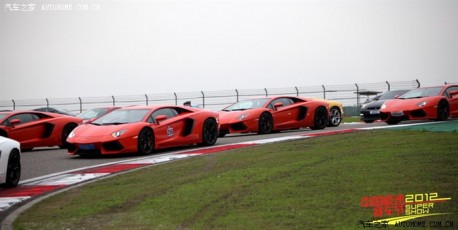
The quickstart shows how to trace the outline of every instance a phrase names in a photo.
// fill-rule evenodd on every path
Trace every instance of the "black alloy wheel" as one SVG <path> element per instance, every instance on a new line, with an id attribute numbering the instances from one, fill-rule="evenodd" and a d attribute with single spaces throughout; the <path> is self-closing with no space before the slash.
<path id="1" fill-rule="evenodd" d="M 138 153 L 141 155 L 146 155 L 150 154 L 154 151 L 154 147 L 155 143 L 153 131 L 149 128 L 143 128 L 140 132 L 138 136 Z"/>
<path id="2" fill-rule="evenodd" d="M 315 110 L 314 119 L 314 123 L 311 129 L 316 130 L 323 129 L 327 126 L 328 120 L 328 115 L 327 110 L 323 107 L 319 107 Z"/>
<path id="3" fill-rule="evenodd" d="M 70 144 L 67 142 L 67 138 L 70 133 L 77 127 L 77 124 L 72 123 L 65 125 L 65 126 L 62 132 L 61 136 L 62 140 L 60 141 L 62 142 L 61 145 L 58 146 L 63 149 L 68 149 Z"/>
<path id="4" fill-rule="evenodd" d="M 394 118 L 390 118 L 385 121 L 385 122 L 390 125 L 394 125 L 399 123 L 402 121 L 399 119 Z"/>
<path id="5" fill-rule="evenodd" d="M 220 130 L 218 134 L 218 137 L 222 137 L 221 138 L 226 136 L 229 132 L 228 131 L 224 131 Z"/>
<path id="6" fill-rule="evenodd" d="M 443 100 L 439 102 L 437 109 L 437 121 L 446 121 L 448 119 L 449 115 L 449 107 L 447 102 Z"/>
<path id="7" fill-rule="evenodd" d="M 216 120 L 212 118 L 207 118 L 204 122 L 202 130 L 202 141 L 201 145 L 206 146 L 214 145 L 216 142 L 219 135 L 218 130 L 218 126 Z"/>
<path id="8" fill-rule="evenodd" d="M 16 187 L 20 179 L 21 173 L 21 169 L 20 154 L 18 150 L 17 149 L 13 149 L 10 154 L 8 160 L 7 170 L 6 177 L 5 186 L 8 187 Z"/>
<path id="9" fill-rule="evenodd" d="M 272 132 L 273 130 L 273 119 L 271 114 L 266 112 L 265 112 L 260 115 L 258 123 L 258 134 L 267 134 Z"/>

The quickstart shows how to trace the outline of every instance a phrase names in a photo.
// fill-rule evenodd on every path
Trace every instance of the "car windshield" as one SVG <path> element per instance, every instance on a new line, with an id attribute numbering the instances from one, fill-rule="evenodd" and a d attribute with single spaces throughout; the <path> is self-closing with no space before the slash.
<path id="1" fill-rule="evenodd" d="M 393 99 L 397 96 L 400 96 L 409 91 L 407 90 L 397 90 L 395 91 L 389 91 L 383 94 L 378 100 L 384 100 Z"/>
<path id="2" fill-rule="evenodd" d="M 0 114 L 0 120 L 1 120 L 8 115 L 6 114 Z"/>
<path id="3" fill-rule="evenodd" d="M 242 101 L 234 104 L 223 109 L 223 111 L 241 111 L 250 109 L 259 108 L 263 107 L 269 99 L 268 98 L 265 98 L 261 99 L 255 99 Z"/>
<path id="4" fill-rule="evenodd" d="M 104 108 L 98 108 L 94 109 L 91 109 L 86 111 L 81 114 L 78 115 L 78 117 L 84 119 L 84 120 L 88 120 L 94 118 L 99 117 L 107 113 L 108 109 Z"/>
<path id="5" fill-rule="evenodd" d="M 400 96 L 399 99 L 405 99 L 420 98 L 439 95 L 442 89 L 442 87 L 432 87 L 428 88 L 419 88 L 408 92 Z"/>
<path id="6" fill-rule="evenodd" d="M 93 122 L 92 123 L 92 124 L 99 125 L 110 125 L 114 124 L 115 125 L 120 124 L 133 123 L 142 121 L 145 116 L 149 111 L 148 109 L 124 109 L 122 110 L 116 110 L 106 115 L 101 117 Z"/>

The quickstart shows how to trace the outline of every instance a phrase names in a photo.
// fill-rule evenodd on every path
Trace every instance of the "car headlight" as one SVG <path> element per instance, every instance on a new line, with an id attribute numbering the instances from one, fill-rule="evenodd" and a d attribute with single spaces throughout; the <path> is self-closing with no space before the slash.
<path id="1" fill-rule="evenodd" d="M 75 136 L 75 132 L 73 131 L 71 131 L 67 137 L 68 138 L 73 138 Z"/>
<path id="2" fill-rule="evenodd" d="M 247 112 L 246 114 L 242 114 L 238 116 L 238 119 L 241 120 L 246 119 L 244 118 L 248 117 L 249 114 Z"/>
<path id="3" fill-rule="evenodd" d="M 422 107 L 424 107 L 427 103 L 427 101 L 422 101 L 424 102 L 417 103 L 417 106 Z"/>
<path id="4" fill-rule="evenodd" d="M 122 130 L 112 133 L 112 136 L 116 138 L 119 137 L 127 131 L 128 130 Z"/>
<path id="5" fill-rule="evenodd" d="M 383 104 L 382 105 L 380 108 L 382 110 L 388 107 L 387 106 L 385 103 Z"/>

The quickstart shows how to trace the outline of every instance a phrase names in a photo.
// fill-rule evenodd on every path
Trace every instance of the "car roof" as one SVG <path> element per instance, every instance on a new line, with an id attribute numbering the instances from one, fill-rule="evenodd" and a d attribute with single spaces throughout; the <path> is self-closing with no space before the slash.
<path id="1" fill-rule="evenodd" d="M 138 105 L 126 106 L 119 109 L 120 110 L 138 109 L 143 109 L 154 110 L 162 108 L 174 107 L 174 108 L 178 107 L 181 108 L 185 108 L 182 106 L 174 105 L 170 104 L 167 104 L 163 105 L 147 105 L 149 106 L 142 105 Z M 188 108 L 187 106 L 186 108 Z"/>

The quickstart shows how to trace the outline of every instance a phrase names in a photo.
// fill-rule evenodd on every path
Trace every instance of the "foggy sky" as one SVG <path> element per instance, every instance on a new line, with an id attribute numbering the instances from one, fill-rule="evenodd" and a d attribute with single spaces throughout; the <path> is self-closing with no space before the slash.
<path id="1" fill-rule="evenodd" d="M 0 15 L 0 100 L 144 94 L 242 89 L 306 86 L 418 80 L 424 85 L 441 84 L 448 82 L 458 82 L 458 0 L 359 0 L 298 1 L 263 0 L 171 1 L 87 1 L 3 0 Z M 9 3 L 26 4 L 36 4 L 33 11 L 11 11 Z"/>

